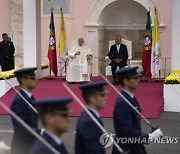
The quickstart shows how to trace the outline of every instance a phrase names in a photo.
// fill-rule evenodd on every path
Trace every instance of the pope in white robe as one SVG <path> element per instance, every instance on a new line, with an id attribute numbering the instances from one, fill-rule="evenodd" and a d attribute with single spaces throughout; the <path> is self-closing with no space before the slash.
<path id="1" fill-rule="evenodd" d="M 92 51 L 88 46 L 84 44 L 84 40 L 83 38 L 79 38 L 78 40 L 78 44 L 72 47 L 70 51 L 68 53 L 67 72 L 66 70 L 66 80 L 69 82 L 83 82 L 90 81 L 91 73 L 91 66 L 90 62 L 92 58 Z"/>

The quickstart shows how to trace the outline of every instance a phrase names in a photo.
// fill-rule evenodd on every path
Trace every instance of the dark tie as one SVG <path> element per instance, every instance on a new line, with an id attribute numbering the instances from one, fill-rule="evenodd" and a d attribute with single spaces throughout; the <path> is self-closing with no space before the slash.
<path id="1" fill-rule="evenodd" d="M 138 109 L 141 113 L 141 109 L 138 102 L 134 96 L 133 100 L 138 107 Z"/>
<path id="2" fill-rule="evenodd" d="M 33 105 L 35 105 L 35 99 L 33 95 L 32 95 L 30 99 L 32 101 L 30 103 Z"/>

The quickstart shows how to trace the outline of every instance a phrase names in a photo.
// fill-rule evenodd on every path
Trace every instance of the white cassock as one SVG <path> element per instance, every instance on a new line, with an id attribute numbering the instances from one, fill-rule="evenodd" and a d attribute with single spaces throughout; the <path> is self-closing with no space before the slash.
<path id="1" fill-rule="evenodd" d="M 91 71 L 91 65 L 89 64 L 89 60 L 87 60 L 87 55 L 92 55 L 92 51 L 88 46 L 84 45 L 81 46 L 77 45 L 73 47 L 72 48 L 68 53 L 68 57 L 69 61 L 67 67 L 66 76 L 66 80 L 69 82 L 79 82 L 90 81 Z M 80 55 L 75 55 L 76 52 L 80 51 Z"/>

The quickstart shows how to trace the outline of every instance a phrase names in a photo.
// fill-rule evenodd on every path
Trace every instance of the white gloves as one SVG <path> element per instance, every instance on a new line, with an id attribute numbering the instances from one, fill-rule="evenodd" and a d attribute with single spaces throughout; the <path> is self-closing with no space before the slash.
<path id="1" fill-rule="evenodd" d="M 149 140 L 153 141 L 153 140 L 158 138 L 162 136 L 163 136 L 163 134 L 160 128 L 158 129 L 157 129 L 151 133 L 149 135 Z"/>
<path id="2" fill-rule="evenodd" d="M 3 141 L 0 141 L 0 154 L 10 154 L 10 147 L 6 145 Z"/>

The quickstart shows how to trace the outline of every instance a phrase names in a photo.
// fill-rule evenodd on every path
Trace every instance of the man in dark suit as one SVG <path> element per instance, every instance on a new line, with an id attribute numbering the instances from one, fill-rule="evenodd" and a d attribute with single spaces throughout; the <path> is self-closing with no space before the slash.
<path id="1" fill-rule="evenodd" d="M 73 100 L 70 98 L 53 98 L 55 99 L 50 98 L 52 99 L 48 99 L 42 100 L 37 102 L 37 107 L 39 112 L 40 120 L 41 120 L 44 127 L 44 131 L 41 133 L 43 138 L 50 144 L 59 152 L 62 154 L 67 154 L 67 151 L 65 147 L 62 142 L 61 138 L 60 137 L 63 133 L 67 131 L 69 126 L 69 109 L 67 105 Z M 30 154 L 54 154 L 48 147 L 38 140 L 37 140 L 32 147 L 31 151 L 30 149 Z"/>
<path id="2" fill-rule="evenodd" d="M 126 45 L 122 44 L 121 41 L 121 36 L 117 35 L 115 38 L 115 43 L 117 44 L 112 45 L 110 49 L 110 53 L 109 51 L 108 56 L 111 61 L 110 66 L 111 64 L 112 73 L 114 81 L 115 86 L 117 83 L 118 85 L 118 79 L 116 74 L 115 76 L 115 72 L 118 66 L 120 67 L 118 68 L 122 68 L 127 65 L 128 53 Z"/>
<path id="3" fill-rule="evenodd" d="M 105 150 L 102 147 L 99 141 L 101 135 L 103 134 L 101 130 L 96 124 L 89 116 L 84 110 L 79 118 L 76 128 L 75 147 L 75 154 L 105 154 Z M 104 89 L 104 85 L 106 85 L 106 82 L 96 82 L 94 83 L 90 83 L 81 85 L 80 88 L 81 88 L 83 97 L 87 105 L 88 110 L 92 113 L 97 120 L 103 125 L 103 124 L 100 118 L 99 110 L 103 109 L 105 107 L 107 98 L 106 95 L 107 91 Z"/>
<path id="4" fill-rule="evenodd" d="M 14 69 L 14 55 L 15 49 L 13 43 L 6 33 L 3 33 L 2 36 L 3 41 L 0 42 L 0 64 L 3 72 L 4 71 L 8 71 Z"/>
<path id="5" fill-rule="evenodd" d="M 11 70 L 15 68 L 14 58 L 15 48 L 13 42 L 12 42 L 10 37 L 8 37 L 8 43 L 10 50 L 9 63 L 9 70 Z"/>
<path id="6" fill-rule="evenodd" d="M 14 133 L 11 146 L 11 153 L 14 154 L 27 154 L 29 151 L 35 139 L 33 135 L 25 128 L 18 122 L 13 118 L 12 119 L 13 126 L 14 130 Z M 37 68 L 26 68 L 22 69 L 15 71 L 15 74 L 19 83 L 21 88 L 20 90 L 20 94 L 33 106 L 35 106 L 35 100 L 32 94 L 32 90 L 35 88 L 36 84 L 36 80 L 35 71 Z M 30 108 L 28 104 L 18 95 L 16 95 L 11 106 L 11 110 L 15 113 L 25 122 L 32 128 L 35 130 L 38 128 L 38 118 L 37 113 Z"/>
<path id="7" fill-rule="evenodd" d="M 143 143 L 149 143 L 149 141 L 153 141 L 153 139 L 158 138 L 163 135 L 160 129 L 155 129 L 152 133 L 146 134 L 142 132 L 141 127 L 140 121 L 140 117 L 127 103 L 123 98 L 119 97 L 118 97 L 115 104 L 114 111 L 114 126 L 117 139 L 118 138 L 137 139 L 135 143 L 124 143 L 119 142 L 120 147 L 125 151 L 130 151 L 130 153 L 128 154 L 146 154 L 146 151 L 144 147 Z M 141 113 L 141 109 L 138 102 L 134 96 L 134 91 L 137 87 L 139 82 L 139 77 L 138 79 L 139 74 L 136 71 L 138 67 L 126 67 L 121 69 L 116 72 L 120 77 L 120 83 L 122 86 L 122 95 L 128 100 L 129 100 L 132 105 Z M 113 154 L 119 154 L 119 153 L 115 147 L 113 147 Z"/>

